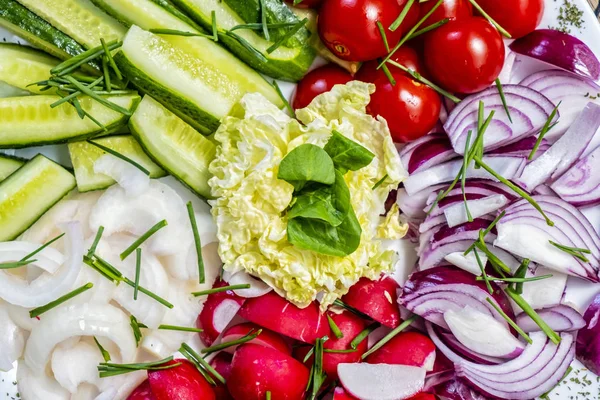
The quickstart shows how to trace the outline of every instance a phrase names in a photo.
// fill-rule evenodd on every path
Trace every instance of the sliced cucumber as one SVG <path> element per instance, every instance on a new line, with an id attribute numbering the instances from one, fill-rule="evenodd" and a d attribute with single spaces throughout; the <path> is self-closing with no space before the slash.
<path id="1" fill-rule="evenodd" d="M 88 118 L 81 119 L 72 105 L 64 103 L 52 109 L 50 105 L 61 98 L 54 95 L 40 95 L 38 96 L 15 97 L 0 99 L 0 148 L 20 148 L 44 144 L 59 143 L 87 138 L 103 132 L 101 128 Z M 104 106 L 89 97 L 81 97 L 79 100 L 83 109 L 105 126 L 110 131 L 119 128 L 127 122 L 126 116 Z M 107 100 L 132 111 L 141 99 L 136 93 L 131 95 L 107 96 Z"/>
<path id="2" fill-rule="evenodd" d="M 32 94 L 32 93 L 26 90 L 10 85 L 5 82 L 0 81 L 0 98 L 13 97 L 27 96 Z"/>
<path id="3" fill-rule="evenodd" d="M 74 188 L 76 184 L 74 176 L 62 166 L 39 154 L 0 183 L 0 235 L 0 241 L 6 241 L 13 240 L 33 224 L 36 220 Z"/>
<path id="4" fill-rule="evenodd" d="M 74 169 L 79 192 L 83 192 L 104 189 L 116 183 L 112 178 L 103 174 L 94 173 L 94 164 L 101 157 L 107 153 L 95 146 L 84 141 L 70 143 L 68 146 L 70 156 Z M 148 170 L 151 178 L 158 178 L 166 176 L 166 172 L 152 161 L 146 154 L 138 143 L 133 137 L 129 136 L 111 136 L 94 140 L 95 142 L 114 150 L 123 155 L 137 162 Z"/>
<path id="5" fill-rule="evenodd" d="M 68 59 L 85 51 L 85 48 L 72 38 L 55 28 L 50 24 L 14 0 L 0 0 L 0 26 L 6 29 L 46 52 L 62 60 Z M 87 64 L 81 67 L 89 72 L 99 73 Z M 93 62 L 90 64 L 99 66 Z"/>
<path id="6" fill-rule="evenodd" d="M 126 29 L 118 22 L 93 5 L 89 0 L 19 0 L 19 2 L 40 17 L 47 21 L 61 31 L 68 35 L 87 48 L 99 47 L 101 38 L 108 42 L 114 40 L 119 40 L 126 34 Z"/>
<path id="7" fill-rule="evenodd" d="M 0 80 L 10 85 L 33 93 L 40 94 L 40 87 L 36 85 L 29 86 L 27 85 L 50 78 L 50 69 L 57 65 L 61 61 L 42 52 L 29 47 L 15 44 L 0 43 Z"/>
<path id="8" fill-rule="evenodd" d="M 168 39 L 162 38 L 133 25 L 125 37 L 121 51 L 114 57 L 126 77 L 142 91 L 148 93 L 193 127 L 204 134 L 210 134 L 219 126 L 219 122 L 246 93 L 259 92 L 278 105 L 283 105 L 274 88 L 258 74 L 211 40 L 199 37 L 194 38 L 177 36 L 172 36 Z"/>
<path id="9" fill-rule="evenodd" d="M 5 179 L 15 171 L 21 167 L 26 161 L 19 158 L 0 154 L 0 181 L 2 181 Z"/>
<path id="10" fill-rule="evenodd" d="M 131 132 L 150 156 L 167 171 L 200 195 L 206 198 L 210 198 L 210 189 L 208 182 L 210 175 L 208 168 L 216 153 L 216 147 L 214 143 L 200 134 L 179 118 L 149 96 L 145 96 L 129 122 Z"/>
<path id="11" fill-rule="evenodd" d="M 309 43 L 310 32 L 303 28 L 272 53 L 266 51 L 290 29 L 273 29 L 271 40 L 266 40 L 261 31 L 243 29 L 232 31 L 261 53 L 264 58 L 258 56 L 235 38 L 225 33 L 238 25 L 261 22 L 258 4 L 258 0 L 172 0 L 185 11 L 197 22 L 208 30 L 212 30 L 212 22 L 211 11 L 215 12 L 220 41 L 239 57 L 255 69 L 267 75 L 280 79 L 292 81 L 298 81 L 305 75 L 315 58 L 316 53 Z M 268 12 L 266 16 L 269 23 L 299 22 L 297 16 L 284 4 L 279 0 L 264 0 Z"/>

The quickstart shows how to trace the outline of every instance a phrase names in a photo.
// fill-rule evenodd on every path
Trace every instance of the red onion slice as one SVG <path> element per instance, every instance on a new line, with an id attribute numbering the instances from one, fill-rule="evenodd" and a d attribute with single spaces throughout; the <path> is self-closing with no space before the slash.
<path id="1" fill-rule="evenodd" d="M 508 204 L 509 200 L 504 196 L 499 194 L 479 199 L 467 200 L 467 206 L 463 203 L 456 203 L 444 209 L 444 215 L 448 225 L 451 228 L 464 223 L 468 222 L 468 216 L 466 212 L 466 207 L 468 207 L 472 218 L 478 218 L 498 210 Z"/>
<path id="2" fill-rule="evenodd" d="M 440 336 L 448 346 L 450 348 L 457 353 L 469 360 L 475 362 L 479 364 L 488 365 L 494 365 L 499 364 L 505 361 L 504 359 L 487 356 L 482 355 L 474 352 L 465 346 L 461 343 L 451 334 L 441 332 Z"/>
<path id="3" fill-rule="evenodd" d="M 564 200 L 575 206 L 587 206 L 600 204 L 600 164 L 600 146 L 581 159 L 554 182 L 550 186 L 553 191 Z"/>
<path id="4" fill-rule="evenodd" d="M 447 187 L 446 183 L 430 186 L 420 191 L 409 196 L 404 189 L 398 189 L 397 203 L 403 214 L 412 219 L 421 219 L 425 218 L 426 214 L 424 210 L 428 198 L 432 195 L 437 196 L 437 192 Z"/>
<path id="5" fill-rule="evenodd" d="M 583 317 L 585 321 L 586 326 L 578 332 L 576 347 L 576 354 L 578 359 L 591 371 L 598 375 L 600 371 L 600 293 L 593 300 L 585 312 Z"/>
<path id="6" fill-rule="evenodd" d="M 435 387 L 435 394 L 442 400 L 487 400 L 490 399 L 475 391 L 467 385 L 459 378 L 455 378 L 441 385 Z"/>
<path id="7" fill-rule="evenodd" d="M 446 135 L 438 133 L 432 133 L 414 141 L 405 146 L 400 153 L 401 160 L 404 166 L 408 171 L 411 174 L 424 170 L 449 160 L 459 157 L 454 151 Z"/>
<path id="8" fill-rule="evenodd" d="M 508 155 L 512 156 L 525 157 L 529 157 L 529 156 L 537 141 L 537 137 L 532 136 L 520 140 L 520 141 L 495 149 L 489 152 L 488 154 Z M 535 154 L 533 159 L 536 159 L 538 157 L 550 148 L 550 143 L 546 139 L 542 139 Z"/>
<path id="9" fill-rule="evenodd" d="M 554 331 L 559 332 L 565 331 L 566 332 L 577 331 L 585 327 L 586 323 L 584 319 L 578 311 L 566 305 L 559 305 L 542 309 L 536 311 L 540 316 Z M 527 314 L 523 313 L 517 316 L 516 323 L 526 332 L 533 332 L 540 331 L 539 327 Z"/>

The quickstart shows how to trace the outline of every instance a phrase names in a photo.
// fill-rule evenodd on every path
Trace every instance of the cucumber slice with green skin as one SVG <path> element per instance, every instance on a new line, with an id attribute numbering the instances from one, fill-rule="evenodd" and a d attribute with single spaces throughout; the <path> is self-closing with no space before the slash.
<path id="1" fill-rule="evenodd" d="M 126 34 L 126 29 L 117 21 L 96 7 L 88 0 L 19 0 L 19 2 L 40 17 L 47 21 L 61 31 L 68 35 L 87 48 L 97 47 L 101 44 L 100 39 L 102 38 L 107 42 L 115 40 L 120 40 Z"/>
<path id="2" fill-rule="evenodd" d="M 116 183 L 112 178 L 103 174 L 94 173 L 94 165 L 97 160 L 106 154 L 106 152 L 94 145 L 83 141 L 70 143 L 68 146 L 70 157 L 74 168 L 77 185 L 79 192 L 84 192 L 104 189 Z M 125 136 L 111 136 L 93 140 L 97 143 L 114 150 L 121 154 L 138 163 L 148 170 L 151 178 L 158 178 L 166 176 L 166 172 L 152 161 L 144 151 L 136 139 L 129 135 Z"/>
<path id="3" fill-rule="evenodd" d="M 26 160 L 15 157 L 8 156 L 0 153 L 0 182 L 5 179 L 18 169 L 25 164 Z"/>
<path id="4" fill-rule="evenodd" d="M 60 60 L 32 48 L 15 44 L 4 43 L 0 43 L 0 80 L 14 87 L 37 94 L 41 94 L 41 87 L 36 85 L 28 86 L 33 83 L 41 81 L 49 78 L 51 69 L 60 63 Z"/>
<path id="5" fill-rule="evenodd" d="M 47 144 L 53 144 L 79 140 L 106 133 L 97 125 L 88 118 L 81 119 L 72 105 L 65 103 L 51 109 L 51 104 L 59 100 L 60 96 L 50 95 L 39 95 L 37 96 L 16 97 L 0 99 L 0 148 L 19 148 Z M 127 122 L 127 116 L 110 109 L 88 97 L 83 96 L 79 98 L 82 108 L 104 125 L 110 131 L 119 128 Z M 133 111 L 141 99 L 136 93 L 131 95 L 105 96 L 106 99 L 127 109 Z"/>
<path id="6" fill-rule="evenodd" d="M 149 96 L 145 96 L 129 122 L 130 129 L 141 145 L 154 161 L 195 192 L 205 198 L 210 198 L 210 189 L 208 182 L 211 175 L 207 168 L 216 155 L 216 147 L 214 143 L 199 133 L 155 100 Z"/>
<path id="7" fill-rule="evenodd" d="M 272 86 L 257 73 L 209 39 L 198 37 L 169 36 L 168 38 L 162 38 L 136 26 L 132 26 L 125 38 L 121 50 L 115 57 L 120 69 L 133 85 L 162 103 L 166 107 L 200 132 L 207 135 L 216 130 L 220 121 L 246 93 L 258 92 L 282 108 L 283 103 Z"/>
<path id="8" fill-rule="evenodd" d="M 300 80 L 306 73 L 312 64 L 316 56 L 316 52 L 309 44 L 310 33 L 304 27 L 296 35 L 270 54 L 266 51 L 282 33 L 287 31 L 282 29 L 273 29 L 273 36 L 270 41 L 265 40 L 261 31 L 242 29 L 233 31 L 262 54 L 268 60 L 266 62 L 244 46 L 236 39 L 225 33 L 237 25 L 260 22 L 260 18 L 256 20 L 245 20 L 244 15 L 252 13 L 247 12 L 238 14 L 226 1 L 218 0 L 173 0 L 176 4 L 192 17 L 195 21 L 209 31 L 212 31 L 212 22 L 211 11 L 215 11 L 219 36 L 219 40 L 241 59 L 258 71 L 275 78 L 295 82 Z M 298 22 L 298 18 L 283 4 L 276 5 L 281 0 L 264 0 L 269 10 L 277 8 L 277 12 L 269 12 L 267 16 L 269 23 Z M 236 9 L 242 9 L 246 0 L 238 0 Z M 247 1 L 252 4 L 257 0 Z"/>
<path id="9" fill-rule="evenodd" d="M 85 48 L 72 38 L 55 28 L 50 24 L 14 0 L 0 0 L 0 26 L 6 29 L 44 51 L 62 60 L 68 59 L 85 51 Z M 89 65 L 85 65 L 81 68 L 88 72 L 98 74 L 98 70 L 94 69 Z M 98 68 L 98 64 L 91 62 L 90 64 Z"/>
<path id="10" fill-rule="evenodd" d="M 0 183 L 0 227 L 0 241 L 10 241 L 17 237 L 34 223 L 49 209 L 72 190 L 76 185 L 74 176 L 62 166 L 39 154 Z"/>
<path id="11" fill-rule="evenodd" d="M 94 4 L 119 21 L 126 26 L 136 25 L 146 30 L 153 29 L 170 29 L 191 32 L 196 31 L 190 25 L 183 21 L 163 7 L 151 0 L 91 0 Z"/>

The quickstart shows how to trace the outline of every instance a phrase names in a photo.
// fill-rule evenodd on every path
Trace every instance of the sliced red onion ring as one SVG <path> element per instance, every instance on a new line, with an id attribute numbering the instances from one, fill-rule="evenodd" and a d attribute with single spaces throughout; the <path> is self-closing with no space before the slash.
<path id="1" fill-rule="evenodd" d="M 446 135 L 442 133 L 432 133 L 414 141 L 405 146 L 400 153 L 401 160 L 404 166 L 408 171 L 411 174 L 424 170 L 449 160 L 459 157 L 454 151 Z"/>
<path id="2" fill-rule="evenodd" d="M 490 150 L 511 144 L 539 132 L 546 122 L 555 106 L 547 97 L 537 91 L 522 85 L 504 85 L 503 89 L 508 109 L 513 122 L 511 123 L 504 109 L 501 97 L 497 88 L 493 86 L 481 92 L 466 98 L 452 111 L 444 126 L 455 151 L 460 154 L 464 154 L 466 141 L 469 130 L 473 133 L 471 138 L 472 142 L 476 136 L 478 119 L 478 109 L 480 101 L 484 103 L 485 114 L 486 118 L 493 109 L 495 113 L 484 136 L 484 149 Z"/>
<path id="3" fill-rule="evenodd" d="M 459 378 L 456 377 L 443 384 L 436 387 L 435 390 L 435 394 L 442 400 L 488 400 L 488 398 L 479 393 L 475 391 L 467 385 Z"/>
<path id="4" fill-rule="evenodd" d="M 578 75 L 586 79 L 597 80 L 600 78 L 600 62 L 589 47 L 579 39 L 569 34 L 553 29 L 538 29 L 525 36 L 514 41 L 510 46 L 511 50 L 522 55 L 528 56 Z"/>
<path id="5" fill-rule="evenodd" d="M 581 159 L 554 182 L 550 186 L 553 191 L 564 200 L 575 206 L 587 206 L 600 204 L 600 164 L 600 146 L 582 159 Z"/>
<path id="6" fill-rule="evenodd" d="M 570 306 L 560 304 L 555 306 L 542 309 L 536 311 L 540 316 L 554 331 L 561 332 L 568 332 L 577 331 L 585 326 L 587 324 L 579 312 Z M 523 313 L 517 316 L 516 323 L 526 332 L 533 332 L 540 331 L 539 327 L 527 314 Z"/>
<path id="7" fill-rule="evenodd" d="M 576 352 L 577 358 L 591 371 L 598 375 L 600 371 L 600 293 L 593 300 L 585 312 L 583 317 L 587 326 L 580 330 L 577 337 Z"/>
<path id="8" fill-rule="evenodd" d="M 515 182 L 521 185 L 525 190 L 531 191 L 544 182 L 556 180 L 575 163 L 584 151 L 600 126 L 600 105 L 590 102 L 584 109 L 565 134 L 557 141 L 541 156 L 526 166 L 522 174 Z"/>
<path id="9" fill-rule="evenodd" d="M 469 360 L 470 360 L 479 364 L 488 365 L 492 365 L 499 364 L 505 361 L 504 359 L 486 356 L 476 353 L 465 346 L 461 343 L 450 333 L 445 333 L 441 332 L 440 336 L 447 346 L 457 353 Z"/>
<path id="10" fill-rule="evenodd" d="M 458 267 L 477 276 L 481 275 L 481 269 L 478 263 L 474 252 L 470 252 L 466 257 L 463 252 L 456 252 L 448 254 L 443 259 L 453 265 Z M 486 265 L 488 260 L 486 254 L 479 254 L 479 258 L 481 262 L 484 267 Z"/>
<path id="11" fill-rule="evenodd" d="M 437 192 L 447 187 L 445 183 L 436 185 L 430 186 L 417 193 L 415 193 L 409 196 L 404 189 L 398 189 L 397 203 L 403 214 L 412 219 L 421 219 L 425 218 L 426 214 L 424 210 L 428 198 L 433 194 L 437 195 Z"/>
<path id="12" fill-rule="evenodd" d="M 500 209 L 509 203 L 509 200 L 503 195 L 498 194 L 480 199 L 472 200 L 467 200 L 467 205 L 466 207 L 464 203 L 456 203 L 444 209 L 444 215 L 448 225 L 451 228 L 464 223 L 468 222 L 468 216 L 466 210 L 467 206 L 470 212 L 472 218 L 477 218 L 491 213 Z"/>
<path id="13" fill-rule="evenodd" d="M 487 154 L 494 154 L 516 156 L 525 157 L 529 157 L 529 156 L 537 141 L 537 137 L 532 136 L 520 140 L 520 141 L 501 147 L 491 151 Z M 538 157 L 550 148 L 550 143 L 546 139 L 542 139 L 533 159 L 535 159 Z"/>
<path id="14" fill-rule="evenodd" d="M 429 187 L 454 180 L 461 170 L 463 164 L 463 160 L 455 160 L 443 163 L 412 175 L 404 181 L 404 186 L 407 193 L 411 196 Z M 519 157 L 503 156 L 495 155 L 493 156 L 484 156 L 483 161 L 499 174 L 508 180 L 512 179 L 520 174 L 526 162 L 525 158 Z M 482 168 L 476 169 L 471 165 L 468 169 L 466 175 L 467 179 L 477 178 L 495 181 L 497 180 Z"/>
<path id="15" fill-rule="evenodd" d="M 442 225 L 435 227 L 428 231 L 421 233 L 420 238 L 420 243 L 418 251 L 418 255 L 422 257 L 427 253 L 430 253 L 440 247 L 451 243 L 463 241 L 474 241 L 478 238 L 479 230 L 487 228 L 491 222 L 492 218 L 484 217 L 452 228 Z M 495 230 L 486 236 L 486 240 L 493 241 L 495 237 Z M 422 259 L 420 265 L 424 265 Z"/>

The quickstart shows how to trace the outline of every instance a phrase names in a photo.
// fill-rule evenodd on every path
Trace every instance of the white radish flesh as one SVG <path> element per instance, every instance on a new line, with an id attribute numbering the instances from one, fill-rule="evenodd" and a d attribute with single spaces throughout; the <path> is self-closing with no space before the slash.
<path id="1" fill-rule="evenodd" d="M 378 364 L 355 363 L 347 364 L 342 363 L 338 365 L 338 373 L 340 381 L 347 392 L 361 400 L 397 400 L 408 399 L 421 391 L 424 385 L 426 371 L 424 368 L 402 365 Z"/>

